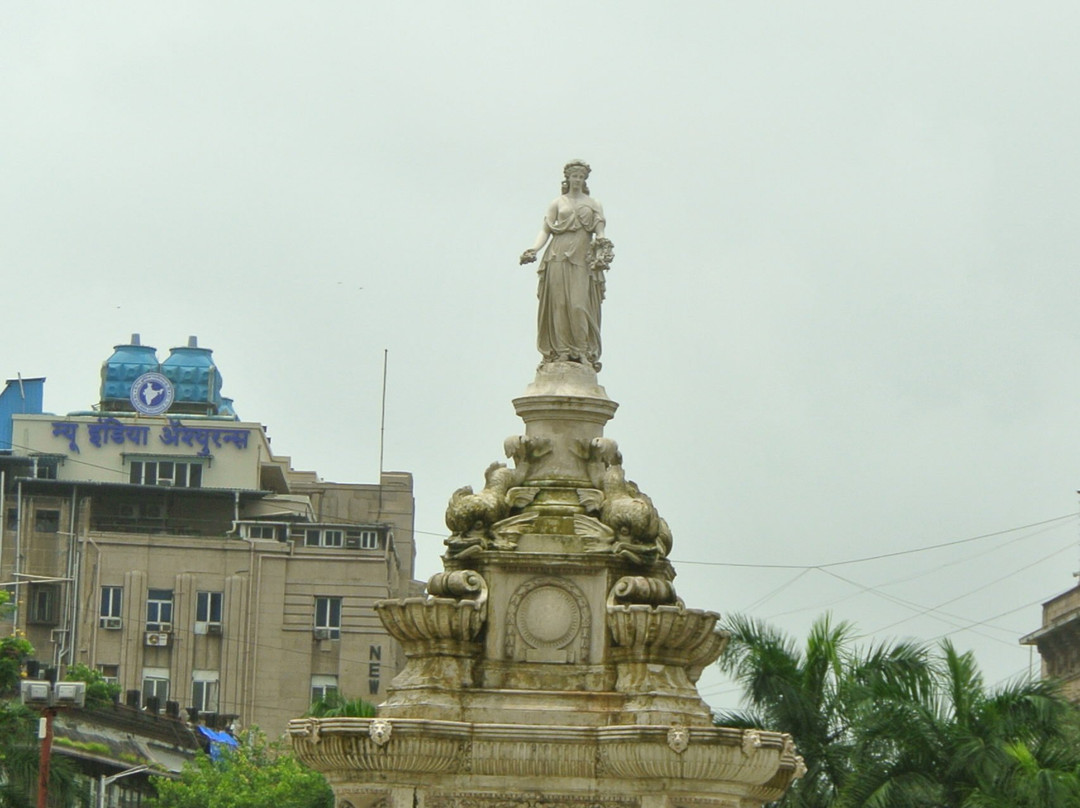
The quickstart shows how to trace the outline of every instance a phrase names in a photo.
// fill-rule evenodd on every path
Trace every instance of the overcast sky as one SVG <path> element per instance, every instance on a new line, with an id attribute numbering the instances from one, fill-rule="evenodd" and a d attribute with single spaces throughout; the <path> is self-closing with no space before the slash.
<path id="1" fill-rule="evenodd" d="M 5 3 L 0 6 L 0 271 L 4 293 L 0 378 L 46 376 L 45 408 L 61 414 L 97 403 L 101 362 L 135 331 L 163 357 L 193 334 L 213 353 L 241 418 L 267 423 L 275 450 L 335 481 L 376 480 L 383 350 L 389 351 L 384 467 L 415 474 L 420 579 L 439 569 L 446 498 L 462 484 L 478 485 L 506 436 L 524 431 L 509 402 L 531 381 L 535 367 L 535 267 L 518 267 L 570 158 L 592 163 L 591 193 L 603 203 L 616 252 L 604 310 L 602 383 L 621 408 L 605 433 L 619 442 L 627 469 L 673 526 L 678 591 L 690 607 L 750 612 L 799 634 L 827 609 L 876 637 L 949 638 L 976 653 L 992 684 L 1029 670 L 1030 653 L 1017 639 L 1040 625 L 1040 602 L 1072 586 L 1079 563 L 1076 487 L 1080 486 L 1080 227 L 1080 104 L 1080 7 L 1075 3 L 408 2 L 260 3 Z M 707 671 L 702 690 L 714 708 L 734 706 L 738 692 Z M 862 563 L 826 565 L 964 540 L 974 541 Z"/>

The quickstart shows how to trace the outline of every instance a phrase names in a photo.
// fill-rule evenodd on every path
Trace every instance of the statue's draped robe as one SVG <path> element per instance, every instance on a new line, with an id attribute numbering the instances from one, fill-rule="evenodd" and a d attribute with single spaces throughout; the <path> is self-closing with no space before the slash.
<path id="1" fill-rule="evenodd" d="M 539 268 L 537 346 L 545 361 L 569 360 L 596 364 L 601 354 L 600 322 L 604 283 L 601 270 L 589 270 L 588 256 L 594 230 L 604 223 L 602 208 L 587 196 L 575 201 L 564 195 L 556 200 L 554 221 L 549 213 L 545 220 L 545 227 L 552 235 Z"/>

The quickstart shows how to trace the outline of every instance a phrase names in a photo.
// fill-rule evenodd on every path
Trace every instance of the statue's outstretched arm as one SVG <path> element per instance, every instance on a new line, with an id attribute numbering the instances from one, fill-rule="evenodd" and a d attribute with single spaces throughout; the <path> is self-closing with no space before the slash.
<path id="1" fill-rule="evenodd" d="M 549 222 L 554 221 L 557 216 L 557 206 L 556 202 L 552 202 L 545 216 L 543 226 L 536 239 L 533 246 L 526 250 L 520 257 L 520 264 L 524 264 L 534 262 L 538 253 L 545 245 L 550 237 L 551 233 Z"/>

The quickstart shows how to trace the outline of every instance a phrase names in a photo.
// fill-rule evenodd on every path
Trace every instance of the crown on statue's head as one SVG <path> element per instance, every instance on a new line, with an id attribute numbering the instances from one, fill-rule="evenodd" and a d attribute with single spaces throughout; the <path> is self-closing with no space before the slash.
<path id="1" fill-rule="evenodd" d="M 587 179 L 591 172 L 590 166 L 582 160 L 573 160 L 564 165 L 564 177 L 568 177 L 572 169 L 577 168 L 583 170 L 586 178 Z"/>

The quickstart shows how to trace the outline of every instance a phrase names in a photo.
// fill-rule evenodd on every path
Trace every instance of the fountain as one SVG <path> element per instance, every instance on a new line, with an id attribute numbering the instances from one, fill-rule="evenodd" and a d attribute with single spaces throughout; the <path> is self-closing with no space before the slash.
<path id="1" fill-rule="evenodd" d="M 603 209 L 587 193 L 588 165 L 576 160 L 564 169 L 563 194 L 550 205 L 537 244 L 521 256 L 529 264 L 547 244 L 540 270 L 538 343 L 543 359 L 533 383 L 512 403 L 525 424 L 525 434 L 506 439 L 503 450 L 513 466 L 495 462 L 486 470 L 483 490 L 458 489 L 449 500 L 444 570 L 428 580 L 425 596 L 382 601 L 375 606 L 386 629 L 402 644 L 408 661 L 374 718 L 297 718 L 288 727 L 298 757 L 328 777 L 340 808 L 748 808 L 778 799 L 805 768 L 788 734 L 718 727 L 695 685 L 703 669 L 717 660 L 728 640 L 714 612 L 687 608 L 675 592 L 671 532 L 649 497 L 625 476 L 621 450 L 602 430 L 618 408 L 598 383 L 600 305 L 614 246 L 604 236 Z"/>

